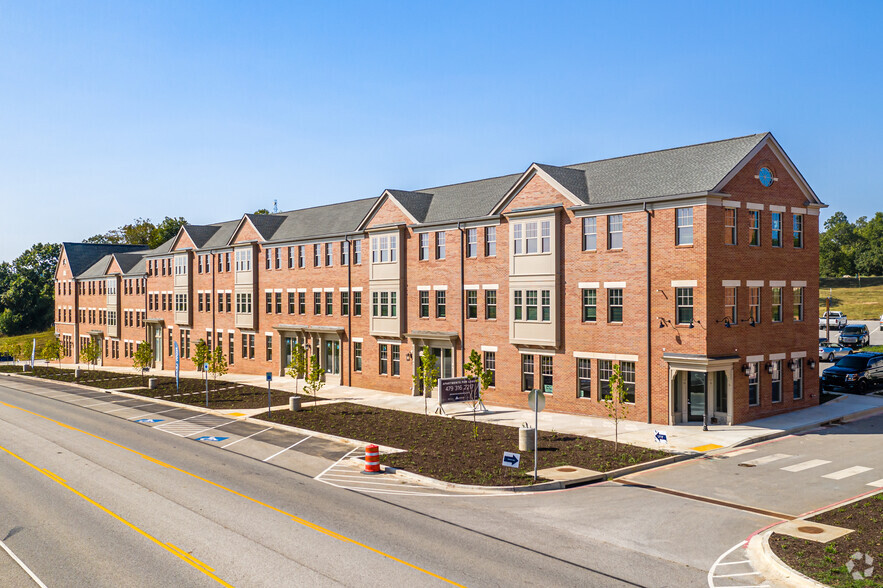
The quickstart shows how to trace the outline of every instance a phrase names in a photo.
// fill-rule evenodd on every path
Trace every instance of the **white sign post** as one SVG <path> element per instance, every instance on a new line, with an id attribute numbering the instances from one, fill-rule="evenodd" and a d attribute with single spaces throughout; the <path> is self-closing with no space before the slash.
<path id="1" fill-rule="evenodd" d="M 545 403 L 545 397 L 542 391 L 535 389 L 529 393 L 529 406 L 535 411 L 534 444 L 534 480 L 536 483 L 537 477 L 537 469 L 538 437 L 538 413 L 544 409 Z"/>

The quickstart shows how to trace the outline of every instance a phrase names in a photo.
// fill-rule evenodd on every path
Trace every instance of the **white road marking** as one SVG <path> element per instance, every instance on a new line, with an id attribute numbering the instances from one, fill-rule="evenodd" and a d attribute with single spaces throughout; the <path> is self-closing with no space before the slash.
<path id="1" fill-rule="evenodd" d="M 716 575 L 713 577 L 718 578 L 727 578 L 743 576 L 755 575 L 759 575 L 759 572 L 755 571 L 751 572 L 739 573 L 734 574 Z"/>
<path id="2" fill-rule="evenodd" d="M 755 466 L 764 465 L 776 461 L 787 458 L 794 457 L 789 454 L 772 454 L 762 457 L 748 461 L 742 463 Z"/>
<path id="3" fill-rule="evenodd" d="M 793 465 L 781 468 L 781 470 L 792 472 L 797 472 L 802 471 L 830 463 L 832 463 L 828 460 L 821 460 L 817 459 L 807 461 Z"/>
<path id="4" fill-rule="evenodd" d="M 43 588 L 47 588 L 45 584 L 29 569 L 27 565 L 18 558 L 7 546 L 3 541 L 0 541 L 0 545 L 13 560 L 24 570 L 39 587 Z"/>
<path id="5" fill-rule="evenodd" d="M 722 456 L 729 457 L 734 457 L 758 451 L 752 448 L 745 448 L 726 453 Z"/>
<path id="6" fill-rule="evenodd" d="M 876 487 L 878 488 L 883 487 L 883 479 L 879 480 L 877 480 L 873 482 L 868 483 L 867 486 Z"/>
<path id="7" fill-rule="evenodd" d="M 312 435 L 309 436 L 302 439 L 290 446 L 270 456 L 262 461 L 267 462 L 273 458 L 296 446 L 312 437 Z"/>
<path id="8" fill-rule="evenodd" d="M 750 560 L 745 559 L 747 560 L 743 560 L 731 562 L 721 562 L 717 564 L 717 566 L 730 565 L 746 564 L 750 564 Z"/>
<path id="9" fill-rule="evenodd" d="M 158 411 L 145 413 L 141 415 L 137 415 L 129 418 L 129 420 L 135 420 L 147 417 L 153 415 L 163 414 L 169 412 L 180 409 L 182 407 L 175 407 L 162 411 Z"/>
<path id="10" fill-rule="evenodd" d="M 268 430 L 272 428 L 273 427 L 267 427 L 267 428 L 252 434 L 246 437 L 241 438 L 237 440 L 222 446 L 222 448 L 225 448 L 235 444 L 241 441 L 248 439 Z"/>
<path id="11" fill-rule="evenodd" d="M 839 480 L 859 474 L 869 471 L 874 468 L 872 468 L 861 466 L 856 466 L 849 468 L 835 472 L 823 476 L 821 477 L 835 480 Z"/>

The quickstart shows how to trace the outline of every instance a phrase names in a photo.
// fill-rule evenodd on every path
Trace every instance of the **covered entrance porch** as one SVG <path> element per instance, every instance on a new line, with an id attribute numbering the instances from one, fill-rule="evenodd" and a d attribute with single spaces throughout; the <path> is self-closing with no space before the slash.
<path id="1" fill-rule="evenodd" d="M 153 369 L 164 369 L 163 341 L 164 325 L 164 320 L 152 318 L 146 320 L 147 335 L 146 340 L 151 346 L 153 353 Z"/>
<path id="2" fill-rule="evenodd" d="M 712 357 L 696 355 L 664 353 L 662 358 L 668 363 L 669 399 L 669 424 L 690 424 L 699 425 L 726 424 L 731 425 L 733 421 L 733 373 L 735 364 L 740 356 Z"/>
<path id="3" fill-rule="evenodd" d="M 458 360 L 456 356 L 456 342 L 459 337 L 457 332 L 425 331 L 414 331 L 403 335 L 414 345 L 411 375 L 416 375 L 418 363 L 424 347 L 428 347 L 436 359 L 436 364 L 439 374 L 439 378 L 449 378 L 456 377 L 455 368 Z M 421 396 L 423 391 L 412 385 L 412 395 Z"/>
<path id="4" fill-rule="evenodd" d="M 277 368 L 277 375 L 285 376 L 287 367 L 291 361 L 293 348 L 298 342 L 304 347 L 309 363 L 314 356 L 318 356 L 319 364 L 325 371 L 324 380 L 327 384 L 340 385 L 341 381 L 342 358 L 341 345 L 345 331 L 345 327 L 327 326 L 291 325 L 279 325 L 274 327 L 281 339 L 281 351 Z"/>
<path id="5" fill-rule="evenodd" d="M 104 349 L 104 339 L 105 335 L 103 331 L 99 330 L 90 330 L 88 334 L 91 340 L 90 344 L 97 344 L 99 352 L 98 356 L 95 362 L 95 366 L 102 366 L 105 353 Z"/>

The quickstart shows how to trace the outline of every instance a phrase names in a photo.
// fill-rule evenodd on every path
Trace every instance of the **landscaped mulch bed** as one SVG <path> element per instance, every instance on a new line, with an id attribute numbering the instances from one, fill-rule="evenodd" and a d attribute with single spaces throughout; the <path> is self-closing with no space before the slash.
<path id="1" fill-rule="evenodd" d="M 807 520 L 855 530 L 851 533 L 825 544 L 773 533 L 770 539 L 770 545 L 777 556 L 790 567 L 822 583 L 839 588 L 850 587 L 883 586 L 883 494 L 876 495 L 818 515 Z M 852 572 L 846 567 L 855 553 L 862 553 L 862 560 L 854 560 Z M 874 559 L 870 567 L 863 557 L 867 554 Z M 864 578 L 864 571 L 872 566 L 871 577 Z M 857 580 L 852 577 L 853 572 L 859 572 L 863 579 Z"/>
<path id="2" fill-rule="evenodd" d="M 521 452 L 521 468 L 502 467 L 503 451 L 518 452 L 518 428 L 477 422 L 477 438 L 473 432 L 473 420 L 430 416 L 346 403 L 327 404 L 314 407 L 306 401 L 301 412 L 277 411 L 270 417 L 263 416 L 259 418 L 311 430 L 402 449 L 407 452 L 382 456 L 380 463 L 449 482 L 491 486 L 523 485 L 532 483 L 533 452 Z M 617 453 L 613 442 L 567 434 L 539 432 L 538 469 L 569 465 L 599 471 L 607 471 L 668 456 L 665 452 L 621 444 Z"/>
<path id="3" fill-rule="evenodd" d="M 131 374 L 98 370 L 81 370 L 79 379 L 75 378 L 73 370 L 50 367 L 35 367 L 33 372 L 21 372 L 21 366 L 0 366 L 0 372 L 17 373 L 56 381 L 76 383 L 104 389 L 136 388 L 125 392 L 152 398 L 157 398 L 197 406 L 205 406 L 205 383 L 204 379 L 182 378 L 177 389 L 174 377 Z M 224 409 L 243 409 L 267 407 L 267 388 L 238 384 L 220 379 L 215 381 L 210 375 L 208 380 L 209 390 L 209 408 Z M 285 405 L 292 394 L 284 391 L 272 390 L 270 403 L 275 406 Z M 151 377 L 157 378 L 157 388 L 153 390 L 147 389 L 147 380 Z"/>

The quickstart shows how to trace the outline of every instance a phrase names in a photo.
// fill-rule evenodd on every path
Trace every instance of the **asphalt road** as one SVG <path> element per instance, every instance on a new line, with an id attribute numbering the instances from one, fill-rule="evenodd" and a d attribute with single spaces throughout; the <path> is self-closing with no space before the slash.
<path id="1" fill-rule="evenodd" d="M 4 482 L 0 487 L 0 538 L 48 586 L 430 586 L 452 584 L 468 586 L 684 586 L 701 584 L 715 548 L 701 554 L 674 541 L 694 524 L 686 519 L 662 534 L 655 531 L 636 532 L 647 524 L 634 514 L 682 510 L 684 501 L 624 487 L 596 487 L 549 494 L 503 497 L 373 496 L 320 484 L 307 475 L 87 408 L 24 392 L 0 381 L 0 462 Z M 2 562 L 2 585 L 13 585 L 23 579 L 20 571 Z M 734 535 L 744 535 L 757 526 L 757 521 L 746 524 L 742 513 L 735 510 Z M 707 517 L 714 507 L 697 503 L 695 517 Z"/>

